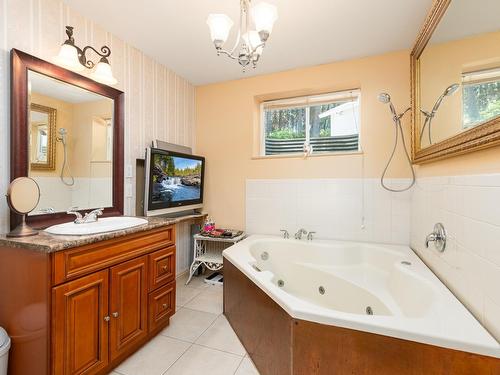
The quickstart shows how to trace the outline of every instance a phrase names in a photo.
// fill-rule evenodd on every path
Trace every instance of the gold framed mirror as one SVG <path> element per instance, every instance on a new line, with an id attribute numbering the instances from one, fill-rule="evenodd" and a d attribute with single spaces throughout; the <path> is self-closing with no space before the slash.
<path id="1" fill-rule="evenodd" d="M 56 131 L 57 109 L 31 102 L 30 107 L 30 130 L 29 134 L 30 150 L 30 169 L 35 170 L 55 170 L 56 150 Z"/>
<path id="2" fill-rule="evenodd" d="M 470 1 L 466 0 L 436 0 L 418 37 L 411 54 L 412 150 L 413 163 L 421 164 L 479 150 L 500 144 L 500 17 L 500 2 L 485 0 Z"/>

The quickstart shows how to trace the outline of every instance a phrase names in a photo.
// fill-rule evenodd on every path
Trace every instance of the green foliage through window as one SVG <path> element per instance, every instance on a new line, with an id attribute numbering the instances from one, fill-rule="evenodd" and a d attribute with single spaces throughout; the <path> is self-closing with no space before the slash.
<path id="1" fill-rule="evenodd" d="M 468 84 L 464 84 L 463 89 L 463 126 L 466 128 L 474 126 L 489 120 L 500 115 L 500 80 L 492 82 L 488 82 Z"/>

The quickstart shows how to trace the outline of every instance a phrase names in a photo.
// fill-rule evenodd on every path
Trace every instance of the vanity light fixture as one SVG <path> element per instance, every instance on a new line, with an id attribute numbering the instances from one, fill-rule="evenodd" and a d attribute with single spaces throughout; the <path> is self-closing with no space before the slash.
<path id="1" fill-rule="evenodd" d="M 66 26 L 67 40 L 62 45 L 58 54 L 54 59 L 57 64 L 65 68 L 75 71 L 80 72 L 86 69 L 95 69 L 89 76 L 96 81 L 109 85 L 113 85 L 117 83 L 116 77 L 114 78 L 108 58 L 111 53 L 110 48 L 106 46 L 101 47 L 100 52 L 91 46 L 86 46 L 82 49 L 75 45 L 72 26 Z M 89 49 L 93 51 L 101 57 L 97 64 L 87 58 L 86 53 Z"/>
<path id="2" fill-rule="evenodd" d="M 223 49 L 223 47 L 228 38 L 231 29 L 233 25 L 233 21 L 225 14 L 210 14 L 207 19 L 207 23 L 209 27 L 212 40 L 215 46 L 218 56 L 223 54 L 236 61 L 243 67 L 243 73 L 247 66 L 251 64 L 255 69 L 267 41 L 272 31 L 274 24 L 278 17 L 276 6 L 263 2 L 251 7 L 251 0 L 240 0 L 240 15 L 238 36 L 234 46 L 230 51 Z M 255 29 L 251 29 L 251 20 L 255 26 Z"/>

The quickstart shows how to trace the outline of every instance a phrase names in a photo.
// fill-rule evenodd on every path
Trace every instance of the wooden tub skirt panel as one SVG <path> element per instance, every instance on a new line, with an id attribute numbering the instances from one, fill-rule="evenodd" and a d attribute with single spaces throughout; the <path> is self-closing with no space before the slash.
<path id="1" fill-rule="evenodd" d="M 306 321 L 293 318 L 228 260 L 224 258 L 224 313 L 255 364 L 261 375 L 460 375 L 500 375 L 500 359 L 371 333 Z"/>

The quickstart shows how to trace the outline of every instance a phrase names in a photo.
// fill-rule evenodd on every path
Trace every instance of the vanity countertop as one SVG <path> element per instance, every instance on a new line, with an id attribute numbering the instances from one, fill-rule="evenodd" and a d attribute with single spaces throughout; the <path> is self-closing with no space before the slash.
<path id="1" fill-rule="evenodd" d="M 192 215 L 175 218 L 151 217 L 144 217 L 149 222 L 143 225 L 115 231 L 90 235 L 77 236 L 53 235 L 47 233 L 41 229 L 38 235 L 21 238 L 10 238 L 0 234 L 0 247 L 11 247 L 39 251 L 49 253 L 107 240 L 118 237 L 162 227 L 174 224 L 191 219 L 197 219 L 205 217 L 204 213 L 198 215 Z"/>

